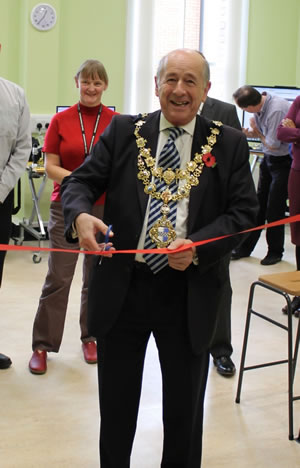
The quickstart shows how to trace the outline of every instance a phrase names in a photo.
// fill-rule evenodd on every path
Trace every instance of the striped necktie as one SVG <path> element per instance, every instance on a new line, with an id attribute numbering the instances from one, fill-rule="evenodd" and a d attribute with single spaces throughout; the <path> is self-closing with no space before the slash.
<path id="1" fill-rule="evenodd" d="M 163 168 L 164 171 L 169 168 L 174 171 L 180 167 L 180 157 L 177 149 L 175 143 L 176 138 L 183 134 L 184 130 L 182 128 L 174 127 L 169 128 L 169 137 L 160 154 L 158 162 L 158 166 Z M 160 209 L 162 205 L 162 201 L 155 198 L 151 198 L 144 249 L 152 249 L 156 247 L 149 234 L 149 231 L 162 215 Z M 158 273 L 163 268 L 168 265 L 168 257 L 164 254 L 144 254 L 143 256 L 146 262 L 154 274 Z M 169 204 L 170 211 L 168 217 L 174 227 L 176 226 L 176 220 L 177 202 L 172 200 Z M 154 182 L 156 185 L 158 192 L 162 192 L 167 186 L 163 179 L 162 180 L 155 178 Z M 176 193 L 178 184 L 174 180 L 168 187 L 172 194 Z"/>

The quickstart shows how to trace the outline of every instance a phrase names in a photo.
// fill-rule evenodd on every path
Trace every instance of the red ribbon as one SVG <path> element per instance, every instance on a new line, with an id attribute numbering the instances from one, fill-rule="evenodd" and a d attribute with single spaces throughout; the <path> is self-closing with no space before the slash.
<path id="1" fill-rule="evenodd" d="M 167 248 L 144 249 L 122 250 L 96 251 L 91 251 L 68 249 L 51 248 L 31 246 L 21 246 L 0 244 L 0 251 L 35 251 L 77 253 L 81 253 L 95 255 L 127 254 L 147 253 L 162 254 L 170 254 L 170 250 Z M 193 246 L 198 246 L 241 234 L 263 229 L 266 228 L 270 228 L 286 224 L 290 224 L 295 222 L 300 221 L 300 214 L 252 228 L 232 234 L 225 235 L 187 244 L 171 251 L 173 253 L 183 251 L 189 249 Z"/>

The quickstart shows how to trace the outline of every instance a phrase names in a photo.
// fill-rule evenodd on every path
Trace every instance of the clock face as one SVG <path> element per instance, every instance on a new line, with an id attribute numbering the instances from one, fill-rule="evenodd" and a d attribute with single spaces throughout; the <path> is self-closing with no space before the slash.
<path id="1" fill-rule="evenodd" d="M 56 12 L 54 8 L 50 5 L 46 3 L 40 3 L 33 8 L 31 14 L 31 19 L 32 25 L 36 28 L 41 31 L 46 31 L 50 29 L 55 26 L 56 20 Z"/>

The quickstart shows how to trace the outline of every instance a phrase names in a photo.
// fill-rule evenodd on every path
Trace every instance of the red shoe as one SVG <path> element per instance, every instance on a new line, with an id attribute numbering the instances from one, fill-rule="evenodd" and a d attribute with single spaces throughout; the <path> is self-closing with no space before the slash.
<path id="1" fill-rule="evenodd" d="M 84 358 L 87 363 L 92 364 L 97 363 L 97 347 L 96 342 L 92 341 L 88 342 L 84 342 L 82 343 L 82 347 Z"/>
<path id="2" fill-rule="evenodd" d="M 36 374 L 42 374 L 46 373 L 47 369 L 47 352 L 43 350 L 35 350 L 30 360 L 29 365 L 29 369 L 31 373 Z"/>

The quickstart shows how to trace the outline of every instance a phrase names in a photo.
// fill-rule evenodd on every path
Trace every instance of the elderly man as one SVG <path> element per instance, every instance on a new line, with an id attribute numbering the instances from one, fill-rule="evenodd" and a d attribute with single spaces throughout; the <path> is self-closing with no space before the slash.
<path id="1" fill-rule="evenodd" d="M 153 113 L 134 116 L 123 115 L 115 117 L 84 164 L 63 181 L 62 192 L 67 238 L 71 241 L 77 234 L 82 248 L 94 251 L 100 249 L 94 233 L 107 233 L 109 223 L 113 225 L 111 240 L 115 249 L 138 249 L 138 253 L 112 254 L 99 262 L 96 256 L 89 288 L 89 326 L 99 344 L 98 368 L 101 421 L 100 446 L 101 467 L 128 468 L 136 427 L 145 355 L 151 333 L 158 349 L 163 383 L 163 414 L 164 436 L 161 467 L 197 468 L 201 465 L 203 408 L 208 369 L 210 343 L 215 327 L 219 298 L 223 292 L 223 259 L 238 242 L 235 236 L 202 245 L 195 246 L 195 242 L 240 231 L 253 225 L 256 218 L 257 202 L 249 166 L 247 140 L 241 132 L 207 120 L 197 114 L 200 104 L 205 98 L 208 88 L 205 71 L 208 63 L 196 50 L 180 49 L 171 52 L 160 61 L 155 81 L 161 109 Z M 107 195 L 103 222 L 90 215 L 94 199 L 105 191 Z M 167 253 L 155 254 L 155 247 L 167 247 Z M 143 253 L 141 249 L 152 250 Z"/>
<path id="2" fill-rule="evenodd" d="M 14 199 L 14 187 L 25 168 L 30 156 L 31 146 L 30 115 L 24 92 L 18 85 L 0 77 L 0 244 L 8 244 L 11 231 L 11 221 Z M 10 358 L 0 353 L 0 369 L 5 369 L 11 366 L 11 362 Z M 6 251 L 0 251 L 0 287 L 2 282 L 3 270 Z"/>

